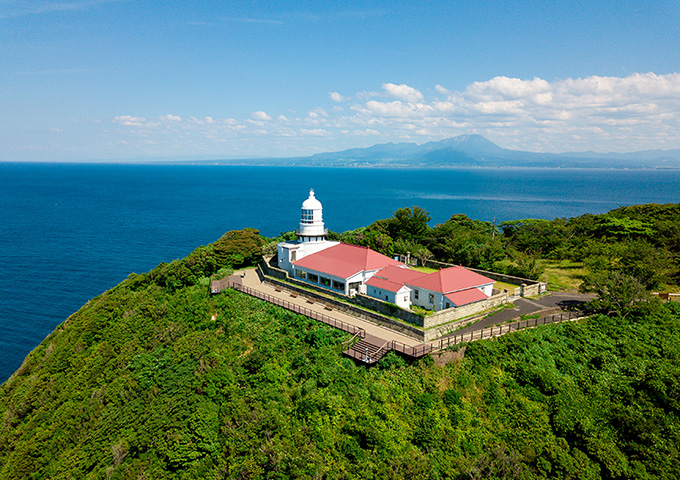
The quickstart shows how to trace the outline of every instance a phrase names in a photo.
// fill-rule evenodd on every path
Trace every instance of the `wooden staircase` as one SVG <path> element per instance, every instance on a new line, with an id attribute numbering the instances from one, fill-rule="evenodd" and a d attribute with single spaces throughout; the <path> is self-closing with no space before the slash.
<path id="1" fill-rule="evenodd" d="M 342 353 L 366 365 L 372 365 L 378 362 L 391 348 L 391 342 L 385 340 L 368 334 L 363 338 L 361 338 L 347 350 Z"/>

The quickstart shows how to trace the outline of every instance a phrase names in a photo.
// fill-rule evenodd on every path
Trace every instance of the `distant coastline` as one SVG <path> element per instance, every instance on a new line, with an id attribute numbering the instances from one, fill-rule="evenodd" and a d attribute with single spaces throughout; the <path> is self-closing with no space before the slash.
<path id="1" fill-rule="evenodd" d="M 670 150 L 650 150 L 631 152 L 618 152 L 600 153 L 589 151 L 584 152 L 542 153 L 507 149 L 499 146 L 480 135 L 463 135 L 434 142 L 430 142 L 420 145 L 413 143 L 388 143 L 334 152 L 319 153 L 308 156 L 284 157 L 238 157 L 218 154 L 163 157 L 140 157 L 124 159 L 88 159 L 58 163 L 136 164 L 193 165 L 214 165 L 280 167 L 387 168 L 541 168 L 564 169 L 626 169 L 675 170 L 680 169 L 680 149 Z"/>

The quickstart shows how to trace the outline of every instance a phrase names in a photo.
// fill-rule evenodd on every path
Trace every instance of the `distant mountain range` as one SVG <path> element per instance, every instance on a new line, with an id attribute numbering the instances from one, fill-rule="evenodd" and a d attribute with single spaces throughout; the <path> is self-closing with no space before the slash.
<path id="1" fill-rule="evenodd" d="M 338 152 L 320 153 L 308 157 L 232 160 L 215 161 L 214 163 L 253 165 L 338 166 L 391 167 L 527 167 L 574 168 L 680 168 L 680 149 L 672 150 L 650 150 L 626 153 L 598 153 L 594 152 L 542 153 L 506 149 L 499 146 L 480 135 L 463 135 L 434 142 L 430 142 L 420 145 L 413 143 L 393 143 L 379 144 L 364 148 L 355 148 Z"/>

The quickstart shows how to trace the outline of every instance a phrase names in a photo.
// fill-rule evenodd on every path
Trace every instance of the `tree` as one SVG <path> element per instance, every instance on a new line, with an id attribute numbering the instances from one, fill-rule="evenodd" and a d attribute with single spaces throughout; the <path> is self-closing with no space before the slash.
<path id="1" fill-rule="evenodd" d="M 493 234 L 494 226 L 489 222 L 469 219 L 466 215 L 453 215 L 450 219 L 432 229 L 427 241 L 427 245 L 437 259 L 442 261 L 459 264 L 471 267 L 486 269 L 491 269 L 494 263 L 505 256 L 500 239 Z"/>
<path id="2" fill-rule="evenodd" d="M 429 229 L 428 223 L 431 219 L 429 212 L 416 206 L 399 209 L 395 211 L 392 218 L 388 220 L 386 226 L 388 234 L 394 239 L 401 239 L 420 242 L 424 239 Z"/>
<path id="3" fill-rule="evenodd" d="M 345 243 L 364 246 L 387 256 L 392 256 L 394 253 L 394 244 L 392 238 L 388 235 L 379 231 L 362 227 L 352 231 L 344 232 L 339 239 Z"/>
<path id="4" fill-rule="evenodd" d="M 265 243 L 258 230 L 251 228 L 246 228 L 242 230 L 235 230 L 227 232 L 217 241 L 213 244 L 215 257 L 218 261 L 220 266 L 229 265 L 236 267 L 255 264 L 259 261 L 262 255 L 262 248 Z"/>
<path id="5" fill-rule="evenodd" d="M 599 273 L 588 273 L 579 288 L 582 293 L 593 293 L 597 294 L 598 298 L 590 303 L 590 308 L 596 311 L 607 313 L 614 313 L 625 318 L 641 302 L 649 301 L 649 295 L 646 290 L 644 285 L 634 276 L 620 271 L 606 271 Z"/>
<path id="6" fill-rule="evenodd" d="M 509 249 L 508 254 L 513 263 L 508 267 L 507 272 L 508 274 L 529 279 L 537 280 L 543 272 L 543 268 L 538 265 L 538 256 L 535 252 L 529 251 L 521 251 L 513 249 Z"/>

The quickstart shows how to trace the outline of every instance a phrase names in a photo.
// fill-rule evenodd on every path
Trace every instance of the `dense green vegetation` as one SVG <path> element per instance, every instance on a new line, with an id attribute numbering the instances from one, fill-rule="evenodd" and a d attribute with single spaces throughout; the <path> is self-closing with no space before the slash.
<path id="1" fill-rule="evenodd" d="M 0 479 L 141 478 L 512 478 L 664 479 L 680 477 L 680 304 L 632 303 L 620 308 L 622 315 L 597 315 L 583 321 L 547 326 L 468 345 L 464 359 L 437 367 L 429 356 L 413 363 L 391 353 L 375 368 L 360 367 L 340 354 L 350 336 L 319 323 L 231 290 L 211 297 L 208 292 L 209 276 L 255 261 L 264 242 L 253 229 L 227 233 L 217 243 L 199 248 L 186 258 L 129 278 L 113 289 L 91 300 L 42 342 L 0 390 Z M 579 251 L 594 275 L 607 271 L 636 279 L 644 289 L 677 276 L 676 206 L 643 206 L 599 216 L 550 222 L 555 227 L 605 232 L 598 236 L 559 233 L 539 255 L 561 259 L 559 252 Z M 538 248 L 523 228 L 549 228 L 540 221 L 503 226 L 500 255 L 492 244 L 483 246 L 485 224 L 456 215 L 446 226 L 428 228 L 427 212 L 409 210 L 403 218 L 427 219 L 424 230 L 412 225 L 397 240 L 386 219 L 363 230 L 437 252 L 429 238 L 480 246 L 468 249 L 471 258 L 498 260 L 508 244 L 520 252 Z M 662 276 L 650 277 L 632 252 L 652 246 L 645 263 L 660 253 L 665 260 Z M 445 231 L 462 233 L 458 239 L 445 236 Z"/>

